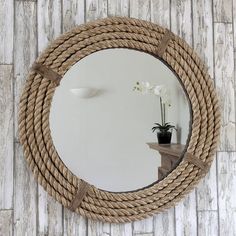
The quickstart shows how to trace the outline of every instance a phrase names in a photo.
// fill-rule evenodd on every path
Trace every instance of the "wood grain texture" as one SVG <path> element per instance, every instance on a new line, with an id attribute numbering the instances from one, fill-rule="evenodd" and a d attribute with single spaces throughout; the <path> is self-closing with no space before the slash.
<path id="1" fill-rule="evenodd" d="M 29 2 L 17 1 L 15 4 L 15 18 L 14 45 L 14 83 L 15 111 L 15 115 L 14 119 L 15 123 L 15 141 L 19 142 L 18 141 L 17 128 L 17 119 L 18 105 L 19 101 L 26 78 L 30 67 L 35 60 L 37 55 L 37 30 L 36 23 L 37 25 L 36 12 L 36 2 Z"/>
<path id="2" fill-rule="evenodd" d="M 213 0 L 213 6 L 214 18 L 214 22 L 228 23 L 231 22 L 232 24 L 232 6 L 233 0 Z"/>
<path id="3" fill-rule="evenodd" d="M 217 210 L 217 189 L 216 170 L 216 160 L 214 160 L 211 167 L 209 172 L 196 188 L 197 198 L 197 208 L 199 211 L 210 210 Z"/>
<path id="4" fill-rule="evenodd" d="M 196 1 L 193 1 L 192 9 L 193 13 L 193 21 L 192 19 L 193 27 L 193 46 L 196 51 L 207 67 L 210 75 L 213 79 L 214 74 L 213 72 L 214 68 L 213 49 L 213 27 L 212 6 L 212 2 L 207 0 L 200 0 Z"/>
<path id="5" fill-rule="evenodd" d="M 150 6 L 151 10 L 151 20 L 152 22 L 157 24 L 165 28 L 171 29 L 170 28 L 170 0 L 151 0 Z"/>
<path id="6" fill-rule="evenodd" d="M 153 233 L 138 233 L 136 234 L 132 234 L 135 236 L 153 236 Z"/>
<path id="7" fill-rule="evenodd" d="M 121 16 L 128 17 L 129 15 L 129 0 L 108 0 L 108 16 Z"/>
<path id="8" fill-rule="evenodd" d="M 63 221 L 64 229 L 64 236 L 71 236 L 75 235 L 82 236 L 86 236 L 87 234 L 87 220 L 83 217 L 75 213 L 74 213 L 67 209 L 64 209 L 64 223 Z"/>
<path id="9" fill-rule="evenodd" d="M 88 220 L 88 228 L 87 226 L 88 231 L 89 232 L 87 232 L 89 236 L 98 236 L 96 235 L 106 236 L 110 235 L 111 231 L 111 224 L 109 223 L 104 223 L 91 220 Z"/>
<path id="10" fill-rule="evenodd" d="M 231 151 L 235 150 L 235 91 L 234 68 L 234 60 L 233 41 L 233 37 L 232 24 L 216 23 L 214 25 L 214 37 L 215 71 L 215 80 L 217 91 L 219 95 L 220 102 L 222 113 L 221 140 L 219 149 L 222 151 Z"/>
<path id="11" fill-rule="evenodd" d="M 48 235 L 57 235 L 59 236 L 63 234 L 63 221 L 62 206 L 47 194 L 41 186 L 38 186 L 38 234 L 39 236 Z"/>
<path id="12" fill-rule="evenodd" d="M 63 32 L 69 31 L 71 29 L 77 25 L 84 23 L 85 19 L 85 4 L 84 0 L 73 0 L 69 1 L 67 0 L 63 0 Z"/>
<path id="13" fill-rule="evenodd" d="M 151 1 L 149 0 L 130 0 L 130 17 L 132 17 L 149 21 L 151 20 Z"/>
<path id="14" fill-rule="evenodd" d="M 197 1 L 183 0 L 88 0 L 54 1 L 44 0 L 12 1 L 0 0 L 0 64 L 13 64 L 13 71 L 10 65 L 0 65 L 0 145 L 2 145 L 0 149 L 0 235 L 77 235 L 81 236 L 100 235 L 149 236 L 156 235 L 160 236 L 179 235 L 220 236 L 236 235 L 235 224 L 235 174 L 236 153 L 223 152 L 218 154 L 218 161 L 213 162 L 210 172 L 194 192 L 176 207 L 146 220 L 134 223 L 124 224 L 106 224 L 88 220 L 65 209 L 53 200 L 39 186 L 39 189 L 25 163 L 21 148 L 18 143 L 16 117 L 19 98 L 29 67 L 37 57 L 37 50 L 42 51 L 49 42 L 63 31 L 68 31 L 78 24 L 107 16 L 129 16 L 152 21 L 165 27 L 170 28 L 193 46 L 203 60 L 207 64 L 210 75 L 214 77 L 218 91 L 221 95 L 221 102 L 223 118 L 221 143 L 220 150 L 227 151 L 236 151 L 235 138 L 235 81 L 236 71 L 234 67 L 236 44 L 236 2 L 231 0 L 201 0 Z M 10 149 L 14 143 L 15 148 Z M 15 152 L 14 163 L 12 161 Z"/>
<path id="15" fill-rule="evenodd" d="M 111 224 L 111 232 L 110 232 L 111 234 L 109 235 L 114 236 L 131 236 L 132 234 L 132 223 L 127 223 L 123 224 Z"/>
<path id="16" fill-rule="evenodd" d="M 43 0 L 38 0 L 37 7 L 37 16 L 38 42 L 38 48 L 39 54 L 48 44 L 48 43 L 54 39 L 61 34 L 61 10 L 62 12 L 61 6 L 61 2 L 59 1 Z"/>
<path id="17" fill-rule="evenodd" d="M 88 22 L 99 18 L 103 18 L 107 17 L 108 9 L 108 4 L 107 0 L 86 0 L 86 10 L 85 8 L 86 18 L 85 16 L 86 22 Z"/>
<path id="18" fill-rule="evenodd" d="M 12 236 L 13 230 L 12 228 L 13 224 L 13 214 L 12 210 L 0 210 L 0 235 L 3 236 Z"/>
<path id="19" fill-rule="evenodd" d="M 149 217 L 149 218 L 139 221 L 135 221 L 133 224 L 133 233 L 136 234 L 148 233 L 152 233 L 154 232 L 153 217 Z"/>
<path id="20" fill-rule="evenodd" d="M 12 65 L 0 65 L 0 131 L 1 129 L 0 136 L 0 195 L 0 209 L 11 209 L 13 200 L 13 169 L 14 155 L 13 151 L 14 147 L 13 128 L 14 130 L 13 123 L 13 76 Z"/>
<path id="21" fill-rule="evenodd" d="M 15 2 L 15 23 L 14 42 L 15 46 L 14 53 L 14 81 L 15 113 L 17 114 L 19 98 L 29 67 L 36 57 L 37 49 L 36 22 L 36 2 Z M 15 151 L 14 192 L 15 192 L 14 199 L 14 235 L 36 235 L 37 229 L 37 183 L 34 181 L 32 173 L 30 173 L 23 156 L 22 149 L 19 143 L 15 142 Z M 17 123 L 17 119 L 15 115 L 15 128 Z M 18 140 L 16 135 L 16 141 Z"/>
<path id="22" fill-rule="evenodd" d="M 15 190 L 14 201 L 14 235 L 30 235 L 34 236 L 37 232 L 37 184 L 33 177 L 32 173 L 29 172 L 25 162 L 20 144 L 16 142 L 15 149 L 16 154 L 15 159 L 15 166 L 17 167 L 15 173 L 15 182 L 14 186 Z"/>
<path id="23" fill-rule="evenodd" d="M 218 215 L 217 211 L 200 211 L 198 214 L 198 235 L 203 236 L 215 236 L 219 235 L 218 226 Z"/>
<path id="24" fill-rule="evenodd" d="M 0 0 L 0 64 L 9 64 L 13 63 L 13 41 L 14 21 L 14 0 Z"/>
<path id="25" fill-rule="evenodd" d="M 218 187 L 219 209 L 219 231 L 220 235 L 236 235 L 236 203 L 235 199 L 236 193 L 236 152 L 230 152 L 228 153 L 224 152 L 219 152 L 217 161 L 218 169 Z"/>
<path id="26" fill-rule="evenodd" d="M 171 30 L 186 41 L 188 44 L 192 45 L 192 15 L 191 0 L 179 0 L 177 1 L 172 1 L 171 4 Z"/>
<path id="27" fill-rule="evenodd" d="M 175 209 L 173 208 L 165 212 L 158 214 L 155 216 L 154 217 L 154 235 L 156 236 L 163 235 L 174 236 L 175 234 Z"/>
<path id="28" fill-rule="evenodd" d="M 194 189 L 182 202 L 180 202 L 175 208 L 175 218 L 176 232 L 176 236 L 181 236 L 186 235 L 186 236 L 190 235 L 193 236 L 197 235 L 197 221 L 196 202 L 196 194 Z"/>

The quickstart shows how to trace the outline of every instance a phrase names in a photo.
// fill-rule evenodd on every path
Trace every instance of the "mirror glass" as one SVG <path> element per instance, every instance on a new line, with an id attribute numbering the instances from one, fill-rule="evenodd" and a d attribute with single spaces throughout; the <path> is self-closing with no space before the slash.
<path id="1" fill-rule="evenodd" d="M 61 159 L 73 173 L 98 188 L 109 191 L 116 192 L 132 191 L 149 185 L 164 177 L 176 166 L 187 144 L 190 130 L 191 120 L 189 102 L 183 89 L 176 75 L 160 60 L 146 53 L 128 49 L 108 49 L 91 54 L 78 62 L 68 70 L 55 92 L 50 113 L 50 124 L 51 134 L 54 144 Z"/>

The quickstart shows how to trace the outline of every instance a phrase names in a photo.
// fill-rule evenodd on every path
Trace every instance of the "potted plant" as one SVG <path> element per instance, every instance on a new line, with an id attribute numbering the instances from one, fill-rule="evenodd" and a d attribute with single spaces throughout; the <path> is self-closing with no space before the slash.
<path id="1" fill-rule="evenodd" d="M 153 132 L 157 131 L 157 135 L 158 143 L 161 144 L 166 144 L 171 143 L 172 131 L 173 129 L 177 129 L 172 125 L 168 122 L 166 122 L 166 106 L 171 107 L 169 93 L 167 89 L 164 85 L 152 85 L 148 82 L 137 82 L 135 86 L 134 85 L 134 90 L 137 91 L 141 92 L 143 94 L 154 94 L 154 95 L 159 97 L 160 102 L 161 118 L 161 124 L 159 123 L 155 123 L 155 125 L 152 129 Z"/>
<path id="2" fill-rule="evenodd" d="M 157 131 L 157 135 L 158 143 L 161 144 L 167 144 L 171 143 L 172 131 L 173 127 L 175 130 L 175 126 L 171 125 L 168 123 L 163 124 L 163 125 L 158 123 L 154 123 L 157 125 L 152 128 L 153 133 L 154 132 Z"/>

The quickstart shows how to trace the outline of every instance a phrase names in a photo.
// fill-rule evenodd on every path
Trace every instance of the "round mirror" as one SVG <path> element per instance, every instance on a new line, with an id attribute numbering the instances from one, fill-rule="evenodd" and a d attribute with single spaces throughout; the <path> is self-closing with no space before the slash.
<path id="1" fill-rule="evenodd" d="M 181 157 L 187 143 L 190 130 L 190 112 L 188 100 L 184 90 L 175 74 L 161 61 L 153 56 L 139 51 L 127 49 L 108 49 L 91 54 L 78 62 L 68 70 L 54 94 L 50 114 L 50 126 L 53 142 L 60 157 L 67 167 L 76 175 L 98 188 L 109 191 L 116 192 L 132 191 L 149 185 L 164 177 L 175 168 Z"/>

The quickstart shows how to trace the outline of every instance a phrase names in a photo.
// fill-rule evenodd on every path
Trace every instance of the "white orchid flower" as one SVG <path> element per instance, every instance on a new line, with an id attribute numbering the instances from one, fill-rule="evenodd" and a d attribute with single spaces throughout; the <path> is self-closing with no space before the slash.
<path id="1" fill-rule="evenodd" d="M 153 91 L 154 95 L 159 96 L 161 95 L 162 86 L 154 86 Z"/>
<path id="2" fill-rule="evenodd" d="M 139 82 L 137 82 L 134 88 L 134 90 L 140 91 L 143 95 L 148 94 L 152 94 L 161 98 L 163 104 L 165 104 L 169 106 L 171 105 L 170 102 L 170 97 L 169 90 L 163 85 L 152 85 L 148 82 L 146 81 Z"/>
<path id="3" fill-rule="evenodd" d="M 135 88 L 134 86 L 134 90 L 140 91 L 142 94 L 147 94 L 151 93 L 151 91 L 153 87 L 149 82 L 144 82 L 144 81 L 140 83 L 138 82 L 137 81 Z"/>
<path id="4" fill-rule="evenodd" d="M 161 90 L 160 96 L 162 100 L 163 104 L 165 104 L 169 106 L 171 105 L 170 96 L 169 90 L 165 87 L 163 86 Z"/>

